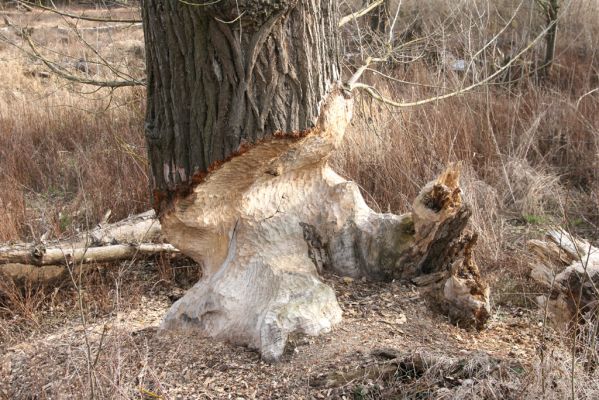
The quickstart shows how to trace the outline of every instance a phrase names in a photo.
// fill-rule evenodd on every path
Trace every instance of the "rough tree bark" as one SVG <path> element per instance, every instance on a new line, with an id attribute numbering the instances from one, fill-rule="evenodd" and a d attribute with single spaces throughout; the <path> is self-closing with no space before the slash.
<path id="1" fill-rule="evenodd" d="M 161 326 L 165 329 L 192 329 L 207 335 L 257 347 L 265 359 L 276 360 L 281 356 L 289 333 L 296 332 L 314 335 L 330 330 L 342 317 L 333 290 L 318 278 L 324 268 L 339 274 L 380 280 L 417 278 L 427 288 L 431 302 L 449 314 L 452 319 L 464 325 L 482 325 L 488 316 L 488 288 L 482 281 L 471 255 L 476 236 L 463 234 L 471 212 L 460 200 L 457 171 L 454 167 L 424 188 L 414 204 L 414 212 L 403 216 L 375 213 L 366 205 L 356 185 L 341 178 L 327 166 L 327 158 L 340 143 L 352 113 L 352 98 L 340 85 L 336 2 L 328 0 L 294 1 L 222 1 L 209 6 L 190 6 L 184 3 L 147 0 L 143 3 L 148 75 L 148 100 L 146 131 L 153 176 L 154 206 L 160 211 L 163 233 L 174 246 L 203 265 L 204 277 L 171 308 Z"/>
<path id="2" fill-rule="evenodd" d="M 186 190 L 189 185 L 202 179 L 206 171 L 240 152 L 247 146 L 275 136 L 300 136 L 315 127 L 322 103 L 339 78 L 336 1 L 238 1 L 224 0 L 210 6 L 190 6 L 178 1 L 168 2 L 147 0 L 142 5 L 147 52 L 148 78 L 147 84 L 148 100 L 146 132 L 154 181 L 156 206 L 169 204 L 172 196 Z"/>
<path id="3" fill-rule="evenodd" d="M 539 3 L 545 15 L 546 23 L 548 30 L 545 38 L 546 46 L 544 60 L 540 71 L 542 78 L 547 78 L 550 76 L 555 55 L 555 50 L 557 35 L 558 24 L 559 0 L 539 0 Z"/>

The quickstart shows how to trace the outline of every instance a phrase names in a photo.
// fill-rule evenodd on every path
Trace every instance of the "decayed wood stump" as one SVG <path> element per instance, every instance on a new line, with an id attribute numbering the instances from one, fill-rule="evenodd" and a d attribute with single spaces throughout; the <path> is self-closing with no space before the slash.
<path id="1" fill-rule="evenodd" d="M 531 264 L 531 277 L 536 281 L 546 287 L 550 293 L 546 296 L 539 296 L 538 301 L 541 306 L 546 308 L 549 319 L 555 326 L 561 329 L 577 328 L 579 324 L 596 320 L 599 316 L 599 249 L 587 242 L 573 236 L 562 229 L 548 232 L 545 240 L 529 240 L 528 247 L 535 256 L 538 262 Z"/>
<path id="2" fill-rule="evenodd" d="M 481 326 L 488 317 L 490 291 L 481 279 L 472 258 L 473 235 L 463 235 L 471 211 L 461 201 L 457 168 L 450 168 L 441 177 L 425 186 L 415 202 L 413 212 L 402 216 L 376 213 L 366 205 L 356 184 L 342 178 L 329 168 L 327 160 L 331 152 L 340 142 L 351 116 L 352 102 L 341 91 L 333 91 L 324 105 L 316 127 L 298 138 L 274 138 L 264 141 L 226 162 L 206 177 L 189 196 L 177 200 L 161 219 L 163 233 L 174 246 L 203 265 L 205 275 L 187 294 L 173 305 L 162 324 L 162 329 L 193 329 L 203 334 L 258 348 L 265 359 L 276 360 L 282 354 L 288 335 L 293 332 L 315 335 L 328 331 L 341 320 L 341 312 L 332 289 L 319 280 L 319 273 L 325 269 L 341 275 L 379 280 L 418 278 L 428 291 L 432 302 L 461 324 Z"/>

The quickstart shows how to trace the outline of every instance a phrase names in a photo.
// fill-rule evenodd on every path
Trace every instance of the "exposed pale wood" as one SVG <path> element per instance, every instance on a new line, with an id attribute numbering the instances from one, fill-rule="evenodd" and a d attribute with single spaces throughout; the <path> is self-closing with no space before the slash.
<path id="1" fill-rule="evenodd" d="M 435 275 L 423 289 L 432 305 L 461 325 L 482 326 L 489 314 L 489 288 L 481 279 L 471 253 L 477 237 L 465 231 L 471 212 L 461 200 L 458 182 L 459 170 L 453 167 L 424 187 L 414 203 L 413 212 L 401 216 L 374 212 L 366 204 L 357 185 L 340 177 L 326 164 L 331 153 L 340 143 L 351 117 L 352 101 L 350 93 L 342 88 L 339 57 L 339 3 L 331 0 L 217 2 L 209 7 L 194 7 L 184 3 L 147 0 L 142 3 L 148 72 L 146 130 L 155 207 L 160 210 L 163 233 L 169 242 L 203 266 L 203 278 L 170 308 L 161 329 L 183 329 L 257 348 L 266 360 L 277 360 L 282 354 L 290 332 L 314 335 L 329 331 L 342 317 L 333 290 L 319 279 L 319 273 L 327 271 L 346 276 L 379 280 L 412 279 L 422 275 Z"/>
<path id="2" fill-rule="evenodd" d="M 188 197 L 177 201 L 173 210 L 162 217 L 163 232 L 171 243 L 204 266 L 203 278 L 174 305 L 165 318 L 162 329 L 191 329 L 207 335 L 249 345 L 260 350 L 264 359 L 275 360 L 282 354 L 288 335 L 294 331 L 314 335 L 327 331 L 342 318 L 334 292 L 318 278 L 318 266 L 341 275 L 379 280 L 409 279 L 434 273 L 435 279 L 424 289 L 432 303 L 459 324 L 481 326 L 489 315 L 489 288 L 481 279 L 471 255 L 476 236 L 463 234 L 471 212 L 461 200 L 457 168 L 453 167 L 424 187 L 414 203 L 412 214 L 399 215 L 375 213 L 365 203 L 356 184 L 342 178 L 329 168 L 326 161 L 331 151 L 340 143 L 351 114 L 352 101 L 339 92 L 333 92 L 323 107 L 319 125 L 302 140 L 276 139 L 265 142 L 234 158 L 209 175 Z"/>
<path id="3" fill-rule="evenodd" d="M 37 266 L 58 265 L 66 265 L 97 262 L 98 263 L 125 259 L 129 259 L 137 255 L 146 255 L 167 252 L 175 253 L 179 251 L 170 244 L 139 243 L 141 244 L 121 244 L 93 247 L 74 247 L 67 245 L 56 245 L 52 247 L 22 245 L 18 246 L 0 247 L 0 264 L 21 264 Z"/>
<path id="4" fill-rule="evenodd" d="M 75 242 L 81 245 L 87 244 L 100 245 L 124 243 L 131 243 L 154 242 L 160 238 L 161 230 L 161 226 L 159 221 L 156 217 L 154 210 L 150 210 L 143 213 L 134 215 L 120 221 L 110 224 L 101 224 L 88 233 L 81 234 Z"/>
<path id="5" fill-rule="evenodd" d="M 530 240 L 527 245 L 538 261 L 531 264 L 531 277 L 549 290 L 548 296 L 540 296 L 538 300 L 541 305 L 547 308 L 549 318 L 555 325 L 563 329 L 575 327 L 582 321 L 594 318 L 599 306 L 599 249 L 561 229 L 548 232 L 545 241 L 537 240 Z"/>
<path id="6" fill-rule="evenodd" d="M 311 225 L 319 235 L 324 236 L 324 229 L 333 229 L 355 211 L 353 195 L 359 194 L 357 187 L 344 180 L 327 167 L 323 161 L 340 140 L 351 115 L 352 102 L 336 91 L 324 105 L 318 128 L 300 140 L 283 138 L 267 141 L 232 159 L 207 177 L 204 183 L 196 187 L 190 196 L 175 203 L 173 211 L 161 217 L 163 235 L 184 253 L 204 265 L 203 278 L 174 305 L 165 317 L 162 329 L 190 329 L 210 336 L 248 345 L 259 350 L 265 359 L 273 361 L 281 356 L 289 334 L 294 331 L 314 336 L 328 331 L 341 320 L 341 312 L 332 289 L 320 281 L 304 237 L 304 225 Z"/>
<path id="7" fill-rule="evenodd" d="M 12 271 L 22 267 L 23 271 L 33 268 L 45 266 L 101 262 L 129 259 L 137 255 L 144 255 L 160 253 L 179 253 L 171 244 L 153 243 L 161 239 L 161 226 L 155 215 L 155 211 L 151 210 L 146 212 L 132 216 L 112 224 L 101 224 L 89 232 L 85 232 L 74 238 L 57 242 L 35 244 L 21 243 L 0 246 L 0 265 L 5 265 L 4 271 Z M 10 269 L 6 264 L 11 264 Z"/>

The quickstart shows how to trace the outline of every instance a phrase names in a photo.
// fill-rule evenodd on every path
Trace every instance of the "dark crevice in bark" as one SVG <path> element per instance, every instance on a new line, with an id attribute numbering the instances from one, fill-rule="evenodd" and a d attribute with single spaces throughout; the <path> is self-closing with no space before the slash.
<path id="1" fill-rule="evenodd" d="M 455 239 L 461 237 L 467 225 L 472 213 L 470 207 L 464 206 L 457 214 L 455 218 L 451 219 L 448 223 L 440 226 L 433 239 L 429 248 L 427 249 L 426 256 L 420 261 L 419 274 L 428 274 L 441 271 L 448 264 L 448 260 L 452 260 L 456 251 L 461 249 Z"/>

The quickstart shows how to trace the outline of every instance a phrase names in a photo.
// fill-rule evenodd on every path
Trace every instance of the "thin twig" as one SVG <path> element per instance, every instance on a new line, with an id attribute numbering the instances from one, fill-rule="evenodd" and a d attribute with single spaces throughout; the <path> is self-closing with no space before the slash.
<path id="1" fill-rule="evenodd" d="M 363 16 L 367 14 L 372 10 L 380 5 L 385 1 L 383 0 L 377 0 L 374 2 L 362 9 L 353 13 L 343 17 L 339 20 L 338 27 L 341 27 L 351 21 Z"/>
<path id="2" fill-rule="evenodd" d="M 461 88 L 453 92 L 420 100 L 413 102 L 398 102 L 384 97 L 373 87 L 369 85 L 361 83 L 355 83 L 351 86 L 347 86 L 348 90 L 352 91 L 355 89 L 359 89 L 363 90 L 376 100 L 394 107 L 402 108 L 406 108 L 423 105 L 429 103 L 457 96 L 463 94 L 483 85 L 497 77 L 506 70 L 524 54 L 530 50 L 544 35 L 549 28 L 546 28 L 532 41 L 529 44 L 502 67 L 486 78 L 465 88 Z"/>
<path id="3" fill-rule="evenodd" d="M 37 59 L 41 60 L 51 71 L 60 77 L 67 80 L 83 84 L 92 85 L 100 87 L 107 87 L 112 88 L 136 86 L 144 86 L 146 82 L 135 80 L 122 80 L 108 81 L 83 78 L 66 72 L 63 68 L 59 67 L 53 62 L 44 57 L 37 49 L 28 34 L 24 34 L 23 36 Z"/>
<path id="4" fill-rule="evenodd" d="M 100 64 L 105 66 L 116 76 L 121 78 L 126 81 L 138 82 L 141 87 L 143 84 L 142 82 L 136 79 L 127 73 L 118 70 L 100 54 L 96 48 L 87 42 L 81 33 L 79 28 L 74 24 L 66 22 L 77 35 L 78 40 L 84 44 L 88 48 L 97 56 L 100 61 L 99 65 Z"/>
<path id="5" fill-rule="evenodd" d="M 576 108 L 578 108 L 580 104 L 580 103 L 585 97 L 590 95 L 598 91 L 599 91 L 599 87 L 597 87 L 585 93 L 581 96 L 579 98 L 576 102 Z"/>
<path id="6" fill-rule="evenodd" d="M 47 7 L 41 4 L 31 2 L 22 0 L 18 0 L 18 3 L 25 6 L 33 7 L 52 12 L 65 17 L 81 20 L 96 22 L 119 23 L 127 23 L 129 24 L 140 23 L 143 21 L 139 19 L 115 19 L 95 17 L 91 17 L 83 15 L 79 15 L 61 11 L 56 8 Z"/>

